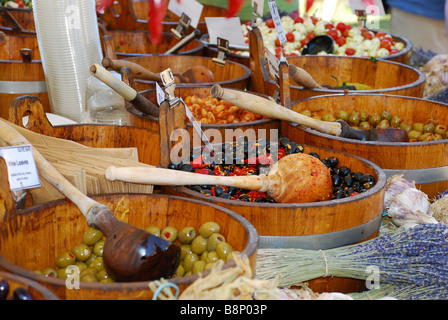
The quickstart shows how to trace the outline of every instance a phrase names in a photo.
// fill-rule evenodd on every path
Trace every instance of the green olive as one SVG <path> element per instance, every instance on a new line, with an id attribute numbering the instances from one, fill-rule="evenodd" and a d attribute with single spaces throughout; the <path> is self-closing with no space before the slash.
<path id="1" fill-rule="evenodd" d="M 84 243 L 81 243 L 77 245 L 72 249 L 72 252 L 75 256 L 77 260 L 82 262 L 87 260 L 90 256 L 91 254 L 91 250 L 89 246 Z"/>
<path id="2" fill-rule="evenodd" d="M 179 264 L 179 265 L 174 275 L 174 277 L 180 277 L 184 276 L 185 272 L 185 270 L 183 266 Z"/>
<path id="3" fill-rule="evenodd" d="M 78 261 L 80 262 L 76 262 L 75 264 L 76 268 L 77 266 L 79 271 L 80 272 L 87 268 L 88 266 L 87 267 L 86 263 L 82 262 Z"/>
<path id="4" fill-rule="evenodd" d="M 381 115 L 377 113 L 374 113 L 370 115 L 369 116 L 368 120 L 373 127 L 375 127 L 379 124 L 382 119 Z"/>
<path id="5" fill-rule="evenodd" d="M 390 126 L 389 120 L 385 119 L 382 119 L 379 124 L 378 124 L 376 128 L 383 128 L 381 129 L 389 128 Z"/>
<path id="6" fill-rule="evenodd" d="M 176 241 L 178 233 L 178 231 L 175 227 L 171 226 L 166 226 L 161 232 L 161 233 L 160 237 L 170 242 L 172 242 Z"/>
<path id="7" fill-rule="evenodd" d="M 322 120 L 322 117 L 319 115 L 313 115 L 312 118 L 318 120 Z"/>
<path id="8" fill-rule="evenodd" d="M 204 270 L 208 270 L 212 269 L 215 264 L 215 262 L 210 262 L 212 263 L 207 263 L 204 268 Z"/>
<path id="9" fill-rule="evenodd" d="M 335 122 L 337 119 L 331 114 L 325 114 L 322 116 L 322 120 L 324 121 L 331 122 Z"/>
<path id="10" fill-rule="evenodd" d="M 76 260 L 76 256 L 71 252 L 69 251 L 65 251 L 57 257 L 56 262 L 56 266 L 59 268 L 64 268 L 70 265 L 75 264 Z"/>
<path id="11" fill-rule="evenodd" d="M 434 123 L 430 123 L 432 122 L 425 124 L 423 128 L 423 133 L 434 133 L 435 131 L 435 127 Z"/>
<path id="12" fill-rule="evenodd" d="M 422 133 L 420 131 L 412 130 L 408 132 L 408 136 L 410 141 L 414 141 L 418 140 L 420 135 L 422 135 Z"/>
<path id="13" fill-rule="evenodd" d="M 161 231 L 162 230 L 158 227 L 153 225 L 146 227 L 144 230 L 151 234 L 155 235 L 159 237 L 160 237 Z"/>
<path id="14" fill-rule="evenodd" d="M 390 121 L 391 117 L 392 117 L 389 111 L 387 111 L 383 110 L 381 113 L 381 115 L 382 119 L 386 119 L 386 120 Z"/>
<path id="15" fill-rule="evenodd" d="M 183 261 L 183 266 L 185 270 L 185 272 L 187 272 L 191 271 L 193 266 L 194 262 L 199 261 L 199 259 L 198 255 L 194 253 L 191 253 L 186 255 Z"/>
<path id="16" fill-rule="evenodd" d="M 201 235 L 199 235 L 192 241 L 191 246 L 192 251 L 198 255 L 202 254 L 206 249 L 207 247 L 207 238 L 206 238 Z"/>
<path id="17" fill-rule="evenodd" d="M 217 254 L 219 258 L 224 260 L 225 262 L 227 257 L 233 250 L 232 246 L 227 242 L 222 242 L 217 245 L 216 250 Z"/>
<path id="18" fill-rule="evenodd" d="M 423 130 L 424 124 L 422 123 L 414 123 L 412 126 L 413 130 L 421 132 L 423 132 Z"/>
<path id="19" fill-rule="evenodd" d="M 435 137 L 434 140 L 442 140 L 443 139 L 442 135 L 435 133 L 434 134 Z"/>
<path id="20" fill-rule="evenodd" d="M 430 141 L 434 141 L 435 139 L 435 134 L 428 132 L 426 133 L 424 133 L 420 135 L 418 139 L 423 142 Z"/>
<path id="21" fill-rule="evenodd" d="M 360 122 L 358 128 L 359 126 L 359 129 L 367 130 L 372 128 L 372 125 L 367 121 L 362 121 L 364 122 Z"/>
<path id="22" fill-rule="evenodd" d="M 443 125 L 437 125 L 435 128 L 435 133 L 438 134 L 442 135 L 447 131 L 447 127 Z"/>
<path id="23" fill-rule="evenodd" d="M 104 268 L 100 270 L 99 270 L 97 274 L 96 275 L 96 276 L 99 282 L 100 281 L 104 279 L 110 278 L 109 274 L 108 274 L 106 269 Z"/>
<path id="24" fill-rule="evenodd" d="M 208 251 L 204 251 L 200 256 L 200 260 L 203 261 L 207 261 L 208 253 L 209 253 Z"/>
<path id="25" fill-rule="evenodd" d="M 189 244 L 185 244 L 180 246 L 181 259 L 184 259 L 187 254 L 192 253 L 193 253 L 192 248 L 191 250 L 191 245 Z"/>
<path id="26" fill-rule="evenodd" d="M 115 282 L 112 278 L 108 277 L 110 278 L 101 279 L 100 282 L 101 283 L 113 283 Z"/>
<path id="27" fill-rule="evenodd" d="M 82 241 L 84 243 L 89 246 L 90 246 L 94 245 L 97 241 L 101 240 L 103 236 L 103 233 L 99 230 L 96 229 L 92 227 L 89 227 L 87 231 L 83 234 Z"/>
<path id="28" fill-rule="evenodd" d="M 103 255 L 104 246 L 105 240 L 101 240 L 96 243 L 95 244 L 92 251 L 93 251 L 94 254 L 100 257 L 104 256 Z"/>
<path id="29" fill-rule="evenodd" d="M 178 240 L 183 244 L 187 244 L 191 243 L 196 236 L 197 234 L 195 228 L 191 227 L 186 227 L 182 229 L 181 229 L 178 235 Z"/>
<path id="30" fill-rule="evenodd" d="M 300 112 L 302 114 L 306 116 L 311 117 L 311 112 L 308 110 L 304 110 Z"/>
<path id="31" fill-rule="evenodd" d="M 99 282 L 96 276 L 97 275 L 89 274 L 83 274 L 85 275 L 80 275 L 80 281 L 83 282 Z"/>
<path id="32" fill-rule="evenodd" d="M 199 234 L 203 236 L 204 238 L 208 238 L 212 233 L 217 232 L 219 233 L 221 229 L 220 225 L 218 223 L 211 221 L 212 222 L 207 222 L 201 225 L 199 229 Z"/>
<path id="33" fill-rule="evenodd" d="M 95 276 L 98 272 L 98 270 L 96 268 L 92 267 L 87 267 L 87 268 L 80 272 L 80 277 L 81 277 L 86 274 L 91 274 Z"/>
<path id="34" fill-rule="evenodd" d="M 87 266 L 90 266 L 91 262 L 95 260 L 98 256 L 96 254 L 92 253 L 89 258 L 85 261 L 84 261 Z"/>
<path id="35" fill-rule="evenodd" d="M 399 127 L 399 128 L 404 130 L 408 132 L 410 132 L 412 129 L 412 125 L 408 123 L 404 123 L 402 122 Z"/>
<path id="36" fill-rule="evenodd" d="M 225 242 L 226 240 L 224 236 L 220 233 L 214 233 L 210 235 L 207 240 L 207 246 L 206 250 L 210 252 L 211 251 L 215 251 L 216 249 L 217 244 L 221 242 Z"/>
<path id="37" fill-rule="evenodd" d="M 103 257 L 96 257 L 91 263 L 89 267 L 91 267 L 95 268 L 99 271 L 103 269 L 104 268 L 104 264 Z"/>
<path id="38" fill-rule="evenodd" d="M 359 118 L 360 122 L 368 121 L 369 114 L 365 111 L 361 111 L 359 115 Z"/>
<path id="39" fill-rule="evenodd" d="M 66 268 L 62 268 L 57 270 L 57 278 L 64 279 L 64 280 L 68 278 L 68 274 L 66 272 Z"/>
<path id="40" fill-rule="evenodd" d="M 43 269 L 42 268 L 41 272 L 44 276 L 49 277 L 53 277 L 53 278 L 57 277 L 57 273 L 55 269 L 48 267 L 47 267 Z"/>
<path id="41" fill-rule="evenodd" d="M 343 110 L 339 110 L 336 114 L 336 119 L 341 120 L 343 120 L 347 122 L 347 121 L 349 114 L 347 111 Z"/>
<path id="42" fill-rule="evenodd" d="M 348 119 L 347 120 L 348 124 L 353 125 L 351 126 L 358 125 L 360 121 L 359 112 L 357 111 L 352 111 L 349 115 Z"/>
<path id="43" fill-rule="evenodd" d="M 401 124 L 402 123 L 402 119 L 398 116 L 393 116 L 390 121 L 390 126 L 394 128 L 398 128 Z"/>
<path id="44" fill-rule="evenodd" d="M 218 255 L 216 251 L 210 251 L 207 256 L 207 263 L 214 263 L 218 261 L 219 259 Z"/>
<path id="45" fill-rule="evenodd" d="M 205 267 L 206 263 L 207 262 L 203 261 L 199 260 L 199 261 L 194 262 L 192 269 L 193 270 L 191 270 L 193 274 L 199 273 L 203 271 Z"/>

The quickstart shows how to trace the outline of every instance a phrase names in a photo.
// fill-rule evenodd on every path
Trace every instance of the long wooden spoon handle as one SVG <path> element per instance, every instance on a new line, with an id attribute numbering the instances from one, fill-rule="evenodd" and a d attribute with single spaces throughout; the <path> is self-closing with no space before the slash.
<path id="1" fill-rule="evenodd" d="M 116 77 L 99 64 L 93 64 L 90 68 L 90 73 L 113 89 L 125 99 L 133 104 L 137 109 L 146 114 L 156 117 L 158 117 L 160 109 L 153 104 L 147 99 L 141 95 L 134 89 Z"/>
<path id="2" fill-rule="evenodd" d="M 323 89 L 323 87 L 316 82 L 308 72 L 303 69 L 291 64 L 289 66 L 289 74 L 292 79 L 297 83 L 302 86 L 306 88 L 316 88 Z"/>
<path id="3" fill-rule="evenodd" d="M 124 67 L 129 68 L 132 72 L 135 78 L 144 80 L 157 81 L 161 82 L 161 78 L 160 74 L 152 72 L 140 65 L 134 62 L 125 60 L 116 60 L 106 57 L 102 59 L 102 64 L 104 68 L 110 68 L 118 72 Z"/>
<path id="4" fill-rule="evenodd" d="M 73 202 L 80 210 L 86 218 L 88 218 L 88 214 L 93 207 L 100 204 L 85 195 L 78 189 L 74 186 L 43 157 L 37 149 L 32 146 L 32 151 L 40 176 L 42 177 L 50 183 L 65 196 Z M 31 144 L 26 138 L 4 120 L 0 120 L 0 138 L 10 145 L 24 145 Z"/>
<path id="5" fill-rule="evenodd" d="M 257 95 L 252 94 L 232 89 L 224 88 L 216 84 L 212 86 L 210 93 L 213 98 L 220 98 L 229 102 L 236 106 L 254 113 L 271 118 L 292 122 L 306 126 L 321 132 L 338 136 L 341 134 L 342 128 L 340 123 L 336 122 L 328 122 L 315 119 L 301 114 L 281 106 L 276 103 Z"/>
<path id="6" fill-rule="evenodd" d="M 267 191 L 266 189 L 269 183 L 265 180 L 268 177 L 263 175 L 241 176 L 235 176 L 231 177 L 227 176 L 216 176 L 180 171 L 169 169 L 146 167 L 117 167 L 111 166 L 106 169 L 105 175 L 107 179 L 112 181 L 117 180 L 144 184 L 165 185 L 222 185 L 252 190 L 258 190 L 262 192 Z"/>

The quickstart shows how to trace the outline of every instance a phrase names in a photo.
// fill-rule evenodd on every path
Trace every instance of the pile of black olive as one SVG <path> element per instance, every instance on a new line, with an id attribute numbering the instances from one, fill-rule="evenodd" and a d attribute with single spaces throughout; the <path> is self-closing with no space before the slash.
<path id="1" fill-rule="evenodd" d="M 31 295 L 29 291 L 23 287 L 18 287 L 13 291 L 11 296 L 9 298 L 10 290 L 10 286 L 7 280 L 5 279 L 1 279 L 0 282 L 0 300 L 34 300 Z"/>
<path id="2" fill-rule="evenodd" d="M 269 155 L 273 146 L 277 151 L 280 159 L 284 156 L 295 153 L 303 153 L 305 150 L 304 146 L 291 141 L 286 137 L 280 138 L 274 146 L 270 141 L 263 139 L 256 141 L 249 141 L 246 136 L 235 144 L 225 143 L 221 144 L 221 157 L 214 157 L 206 152 L 191 155 L 190 162 L 177 164 L 171 163 L 168 168 L 171 169 L 213 175 L 255 175 L 266 174 L 269 170 L 269 166 L 267 162 L 252 164 L 248 164 L 243 161 L 251 157 L 264 157 Z M 372 188 L 375 184 L 375 179 L 372 175 L 359 172 L 354 172 L 345 166 L 340 166 L 339 161 L 337 157 L 330 157 L 326 159 L 321 159 L 319 155 L 313 151 L 308 154 L 321 160 L 329 169 L 331 174 L 333 186 L 333 199 L 339 199 L 349 197 L 366 191 Z M 187 188 L 201 193 L 207 196 L 213 196 L 228 199 L 245 201 L 250 202 L 271 203 L 275 203 L 275 200 L 265 193 L 240 189 L 233 187 L 206 185 L 191 185 Z M 201 161 L 197 159 L 202 156 Z"/>

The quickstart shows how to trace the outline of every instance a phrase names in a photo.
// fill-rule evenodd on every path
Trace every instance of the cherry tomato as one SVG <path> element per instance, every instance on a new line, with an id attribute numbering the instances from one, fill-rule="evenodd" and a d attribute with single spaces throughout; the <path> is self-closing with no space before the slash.
<path id="1" fill-rule="evenodd" d="M 379 38 L 383 38 L 386 34 L 387 33 L 381 32 L 377 32 L 375 35 L 375 37 Z"/>
<path id="2" fill-rule="evenodd" d="M 294 23 L 303 23 L 304 21 L 304 19 L 299 16 L 294 19 Z"/>
<path id="3" fill-rule="evenodd" d="M 342 36 L 347 37 L 345 38 L 349 37 L 349 29 L 347 29 L 342 32 Z"/>
<path id="4" fill-rule="evenodd" d="M 394 54 L 399 53 L 399 50 L 394 48 L 390 49 L 389 52 L 390 54 Z"/>
<path id="5" fill-rule="evenodd" d="M 346 38 L 342 36 L 339 37 L 335 40 L 336 42 L 339 46 L 343 46 L 346 42 Z"/>
<path id="6" fill-rule="evenodd" d="M 20 8 L 24 8 L 25 6 L 24 2 L 22 1 L 24 0 L 16 0 L 15 3 L 18 4 L 19 9 Z"/>
<path id="7" fill-rule="evenodd" d="M 351 48 L 347 48 L 345 52 L 346 55 L 351 56 L 355 54 L 356 53 L 355 49 Z"/>
<path id="8" fill-rule="evenodd" d="M 335 41 L 339 36 L 338 31 L 336 29 L 332 29 L 328 31 L 327 34 L 328 35 L 334 39 Z"/>
<path id="9" fill-rule="evenodd" d="M 379 47 L 382 48 L 384 48 L 388 50 L 391 50 L 391 45 L 392 45 L 390 41 L 388 40 L 381 40 Z"/>
<path id="10" fill-rule="evenodd" d="M 364 33 L 363 36 L 366 40 L 371 40 L 375 37 L 374 36 L 373 32 L 369 31 L 368 31 Z"/>
<path id="11" fill-rule="evenodd" d="M 267 27 L 271 28 L 275 28 L 275 24 L 273 20 L 274 19 L 268 19 L 265 24 L 266 24 Z"/>
<path id="12" fill-rule="evenodd" d="M 307 34 L 306 38 L 308 41 L 314 38 L 315 36 L 316 35 L 312 32 L 311 32 Z"/>
<path id="13" fill-rule="evenodd" d="M 275 41 L 275 45 L 276 47 L 280 47 L 281 45 L 280 40 L 277 38 Z"/>
<path id="14" fill-rule="evenodd" d="M 316 24 L 319 20 L 317 17 L 313 16 L 310 17 L 310 18 L 313 24 Z"/>
<path id="15" fill-rule="evenodd" d="M 300 42 L 301 46 L 304 47 L 309 41 L 309 40 L 305 38 L 306 39 L 302 39 Z"/>
<path id="16" fill-rule="evenodd" d="M 275 50 L 275 56 L 278 58 L 280 58 L 281 53 L 283 53 L 284 56 L 284 51 L 283 47 L 276 47 Z"/>
<path id="17" fill-rule="evenodd" d="M 289 33 L 285 33 L 287 34 L 285 35 L 288 42 L 294 42 L 295 38 L 294 34 L 291 32 L 287 32 Z"/>
<path id="18" fill-rule="evenodd" d="M 336 27 L 331 23 L 327 23 L 326 25 L 325 23 L 325 28 L 328 29 L 333 29 Z"/>
<path id="19" fill-rule="evenodd" d="M 336 29 L 340 31 L 341 33 L 346 30 L 347 30 L 347 25 L 345 23 L 341 22 L 340 22 L 336 25 Z"/>

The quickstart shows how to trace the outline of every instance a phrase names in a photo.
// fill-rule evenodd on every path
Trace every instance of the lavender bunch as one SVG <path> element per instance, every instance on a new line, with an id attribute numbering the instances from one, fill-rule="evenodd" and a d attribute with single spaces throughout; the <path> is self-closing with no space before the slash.
<path id="1" fill-rule="evenodd" d="M 394 232 L 384 234 L 374 239 L 357 244 L 327 250 L 281 249 L 259 249 L 257 257 L 256 277 L 262 279 L 273 279 L 280 273 L 280 286 L 288 286 L 321 277 L 333 276 L 365 280 L 372 276 L 372 267 L 379 272 L 378 277 L 381 284 L 402 284 L 422 286 L 432 286 L 441 287 L 445 291 L 448 287 L 448 226 L 441 224 L 421 224 L 409 229 L 401 228 Z"/>
<path id="2" fill-rule="evenodd" d="M 392 284 L 385 284 L 376 288 L 360 292 L 350 293 L 349 296 L 356 300 L 376 300 L 384 298 L 394 298 L 400 300 L 446 300 L 448 297 L 448 292 L 446 287 L 440 287 L 435 285 L 427 286 L 423 286 L 403 284 L 396 285 Z"/>

